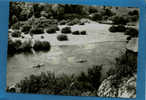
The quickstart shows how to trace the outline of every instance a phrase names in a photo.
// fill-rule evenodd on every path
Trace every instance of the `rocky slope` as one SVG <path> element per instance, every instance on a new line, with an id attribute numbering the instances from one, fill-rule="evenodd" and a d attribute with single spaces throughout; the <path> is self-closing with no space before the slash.
<path id="1" fill-rule="evenodd" d="M 114 97 L 129 98 L 136 98 L 136 79 L 137 77 L 135 73 L 132 77 L 126 78 L 124 77 L 120 80 L 122 80 L 120 84 L 115 83 L 117 84 L 117 87 L 115 87 L 115 85 L 113 83 L 115 76 L 110 76 L 102 82 L 98 90 L 97 95 L 101 97 Z"/>

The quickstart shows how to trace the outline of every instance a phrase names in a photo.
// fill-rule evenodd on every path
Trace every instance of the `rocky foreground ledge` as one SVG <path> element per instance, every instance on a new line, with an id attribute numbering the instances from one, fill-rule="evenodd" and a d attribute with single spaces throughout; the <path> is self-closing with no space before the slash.
<path id="1" fill-rule="evenodd" d="M 136 73 L 131 73 L 133 74 L 129 77 L 123 77 L 120 79 L 117 80 L 121 82 L 117 82 L 116 77 L 116 75 L 112 75 L 103 80 L 98 90 L 97 95 L 100 97 L 113 97 L 128 98 L 136 98 L 136 81 L 137 77 Z M 128 56 L 128 54 L 133 55 L 137 55 L 138 49 L 138 38 L 132 38 L 127 44 L 127 49 L 126 47 L 127 51 L 126 50 L 127 54 Z"/>

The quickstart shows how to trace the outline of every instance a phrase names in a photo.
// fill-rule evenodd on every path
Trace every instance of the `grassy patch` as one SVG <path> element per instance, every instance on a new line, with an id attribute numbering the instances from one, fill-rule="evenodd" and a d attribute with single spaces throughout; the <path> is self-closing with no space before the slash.
<path id="1" fill-rule="evenodd" d="M 39 75 L 30 75 L 30 76 L 25 78 L 18 83 L 17 82 L 16 87 L 20 88 L 20 92 L 23 93 L 34 93 L 41 94 L 39 93 L 48 94 L 55 94 L 60 95 L 60 94 L 64 95 L 68 95 L 77 96 L 84 95 L 86 94 L 85 93 L 90 91 L 91 94 L 93 94 L 92 92 L 97 90 L 101 82 L 100 83 L 101 72 L 102 66 L 93 66 L 93 68 L 89 68 L 87 72 L 88 73 L 82 72 L 80 72 L 82 73 L 76 76 L 74 75 L 69 76 L 64 74 L 57 76 L 56 77 L 55 73 L 48 72 L 46 73 L 43 72 Z M 9 92 L 15 92 L 8 89 L 6 90 Z M 82 94 L 83 92 L 84 94 Z"/>

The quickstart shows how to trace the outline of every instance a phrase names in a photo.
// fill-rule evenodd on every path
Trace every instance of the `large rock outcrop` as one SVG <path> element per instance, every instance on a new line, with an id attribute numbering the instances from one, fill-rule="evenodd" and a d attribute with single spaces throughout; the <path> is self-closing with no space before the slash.
<path id="1" fill-rule="evenodd" d="M 114 76 L 110 76 L 102 82 L 98 90 L 97 95 L 100 97 L 113 97 L 128 98 L 136 98 L 136 77 L 137 79 L 136 74 L 134 74 L 134 75 L 128 78 L 123 77 L 121 80 L 120 84 L 118 83 L 116 83 L 116 85 L 112 83 L 116 80 L 114 80 L 115 76 L 113 75 Z"/>

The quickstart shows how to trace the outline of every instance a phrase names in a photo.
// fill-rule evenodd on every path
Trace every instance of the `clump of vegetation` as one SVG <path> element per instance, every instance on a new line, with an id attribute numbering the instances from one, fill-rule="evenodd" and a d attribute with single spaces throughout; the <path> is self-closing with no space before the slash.
<path id="1" fill-rule="evenodd" d="M 19 48 L 22 44 L 23 43 L 19 40 L 13 41 L 10 39 L 8 39 L 8 54 L 12 55 L 19 51 Z"/>
<path id="2" fill-rule="evenodd" d="M 81 31 L 80 34 L 83 35 L 87 35 L 87 32 L 85 31 Z"/>
<path id="3" fill-rule="evenodd" d="M 62 34 L 57 36 L 57 40 L 62 41 L 67 41 L 68 39 L 67 35 L 64 35 Z"/>
<path id="4" fill-rule="evenodd" d="M 18 30 L 20 29 L 20 23 L 18 22 L 16 23 L 12 25 L 11 24 L 11 29 Z"/>
<path id="5" fill-rule="evenodd" d="M 94 21 L 100 21 L 104 18 L 103 17 L 100 13 L 96 13 L 92 14 L 92 15 L 90 19 Z"/>
<path id="6" fill-rule="evenodd" d="M 71 33 L 71 27 L 66 27 L 62 28 L 61 32 L 65 34 Z"/>
<path id="7" fill-rule="evenodd" d="M 62 20 L 58 23 L 61 25 L 64 25 L 68 22 L 66 20 Z"/>
<path id="8" fill-rule="evenodd" d="M 45 31 L 49 34 L 52 33 L 56 33 L 56 29 L 55 29 L 52 27 L 49 28 Z"/>
<path id="9" fill-rule="evenodd" d="M 102 66 L 93 66 L 93 68 L 89 68 L 87 72 L 80 72 L 82 73 L 76 76 L 74 74 L 69 76 L 70 75 L 61 74 L 63 75 L 56 76 L 55 73 L 47 72 L 48 73 L 43 72 L 39 75 L 32 75 L 28 77 L 24 78 L 24 80 L 21 80 L 18 84 L 17 82 L 16 87 L 20 88 L 20 92 L 23 93 L 34 93 L 41 94 L 39 93 L 48 94 L 52 94 L 61 95 L 59 94 L 65 95 L 80 96 L 85 92 L 89 92 L 95 96 L 94 91 L 96 91 L 98 88 L 101 82 L 100 80 L 101 76 L 101 72 Z M 9 92 L 15 92 L 13 91 L 9 91 L 9 89 L 6 90 Z"/>
<path id="10" fill-rule="evenodd" d="M 125 35 L 130 35 L 132 37 L 138 37 L 138 30 L 134 28 L 127 28 L 125 32 Z"/>
<path id="11" fill-rule="evenodd" d="M 43 34 L 44 33 L 44 29 L 42 28 L 34 28 L 36 29 L 32 29 L 30 33 L 33 34 Z"/>
<path id="12" fill-rule="evenodd" d="M 72 35 L 80 35 L 80 32 L 78 31 L 74 31 L 73 30 Z"/>
<path id="13" fill-rule="evenodd" d="M 34 50 L 37 51 L 49 51 L 51 48 L 51 46 L 49 42 L 47 41 L 35 41 L 35 43 L 33 47 Z"/>
<path id="14" fill-rule="evenodd" d="M 76 18 L 72 20 L 68 23 L 66 24 L 70 26 L 75 25 L 80 23 L 80 20 L 77 18 Z"/>
<path id="15" fill-rule="evenodd" d="M 137 15 L 138 17 L 139 13 L 138 10 L 132 10 L 134 11 L 130 11 L 127 13 L 131 16 Z"/>
<path id="16" fill-rule="evenodd" d="M 18 38 L 21 37 L 21 32 L 17 30 L 16 30 L 10 34 L 12 35 L 10 36 Z"/>
<path id="17" fill-rule="evenodd" d="M 121 57 L 116 58 L 116 61 L 115 68 L 112 69 L 107 72 L 108 77 L 109 76 L 113 75 L 115 76 L 112 81 L 114 86 L 118 86 L 119 82 L 121 82 L 120 78 L 121 79 L 124 77 L 128 78 L 129 77 L 133 75 L 133 74 L 137 72 L 137 53 L 135 53 L 131 51 L 127 50 L 125 53 L 120 56 Z"/>
<path id="18" fill-rule="evenodd" d="M 110 32 L 125 32 L 126 31 L 126 27 L 123 25 L 112 25 L 109 29 Z"/>
<path id="19" fill-rule="evenodd" d="M 80 31 L 82 32 L 78 31 L 74 31 L 73 30 L 72 35 L 86 35 L 86 31 Z"/>
<path id="20" fill-rule="evenodd" d="M 25 33 L 23 34 L 28 34 L 32 27 L 29 25 L 23 25 L 22 30 L 21 31 Z"/>
<path id="21" fill-rule="evenodd" d="M 124 16 L 114 16 L 112 19 L 113 24 L 120 25 L 126 25 L 129 21 L 128 17 Z"/>

